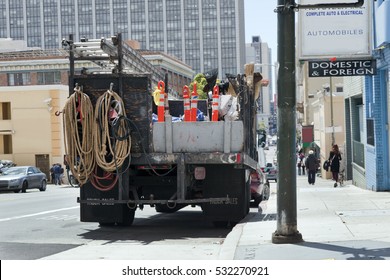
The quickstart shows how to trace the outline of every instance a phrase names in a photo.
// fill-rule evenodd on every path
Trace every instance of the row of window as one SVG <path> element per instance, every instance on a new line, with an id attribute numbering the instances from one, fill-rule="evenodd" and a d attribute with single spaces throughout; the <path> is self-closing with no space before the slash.
<path id="1" fill-rule="evenodd" d="M 52 72 L 37 72 L 37 83 L 38 85 L 59 84 L 61 83 L 61 72 L 59 71 L 56 71 Z M 15 86 L 30 85 L 32 84 L 31 77 L 31 73 L 27 72 L 23 73 L 9 73 L 7 74 L 8 82 L 8 86 Z"/>

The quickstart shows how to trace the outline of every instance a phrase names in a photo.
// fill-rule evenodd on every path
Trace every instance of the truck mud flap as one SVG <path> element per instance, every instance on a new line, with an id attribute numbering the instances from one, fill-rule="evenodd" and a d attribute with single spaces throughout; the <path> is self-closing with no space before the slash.
<path id="1" fill-rule="evenodd" d="M 249 209 L 249 185 L 246 184 L 246 169 L 238 169 L 228 165 L 224 166 L 218 165 L 208 165 L 206 171 L 207 175 L 204 183 L 206 186 L 203 193 L 205 198 L 210 197 L 218 197 L 227 196 L 231 200 L 223 202 L 220 201 L 204 203 L 202 205 L 202 209 L 208 220 L 215 222 L 219 221 L 224 222 L 236 223 L 245 217 Z"/>

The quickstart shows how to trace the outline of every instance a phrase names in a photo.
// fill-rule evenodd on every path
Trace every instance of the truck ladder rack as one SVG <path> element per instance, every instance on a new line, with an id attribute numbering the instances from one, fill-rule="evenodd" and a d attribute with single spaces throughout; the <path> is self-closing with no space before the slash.
<path id="1" fill-rule="evenodd" d="M 63 40 L 63 44 L 69 52 L 73 52 L 73 56 L 74 61 L 79 60 L 85 60 L 90 61 L 99 66 L 104 71 L 108 71 L 111 73 L 120 73 L 124 72 L 137 73 L 147 73 L 151 75 L 152 84 L 157 84 L 159 81 L 164 79 L 164 74 L 156 68 L 147 60 L 135 50 L 126 43 L 122 41 L 121 34 L 119 34 L 110 38 L 92 39 L 83 39 L 79 42 L 74 42 L 70 39 L 69 41 Z"/>

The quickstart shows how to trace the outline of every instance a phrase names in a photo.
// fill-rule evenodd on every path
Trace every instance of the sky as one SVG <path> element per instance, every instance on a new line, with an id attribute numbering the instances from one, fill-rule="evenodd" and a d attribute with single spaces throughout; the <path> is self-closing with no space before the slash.
<path id="1" fill-rule="evenodd" d="M 253 36 L 260 35 L 262 42 L 268 43 L 268 45 L 272 50 L 272 61 L 274 64 L 277 60 L 277 15 L 274 11 L 277 5 L 278 0 L 244 0 L 245 10 L 245 37 L 246 43 L 250 43 Z"/>

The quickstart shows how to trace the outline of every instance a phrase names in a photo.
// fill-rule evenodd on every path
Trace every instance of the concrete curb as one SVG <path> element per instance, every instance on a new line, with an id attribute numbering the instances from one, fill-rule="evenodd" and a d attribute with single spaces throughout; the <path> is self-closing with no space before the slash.
<path id="1" fill-rule="evenodd" d="M 237 247 L 242 235 L 244 226 L 245 226 L 246 222 L 244 223 L 240 223 L 235 226 L 232 230 L 226 237 L 222 245 L 219 255 L 218 259 L 223 260 L 234 260 L 235 254 Z"/>

